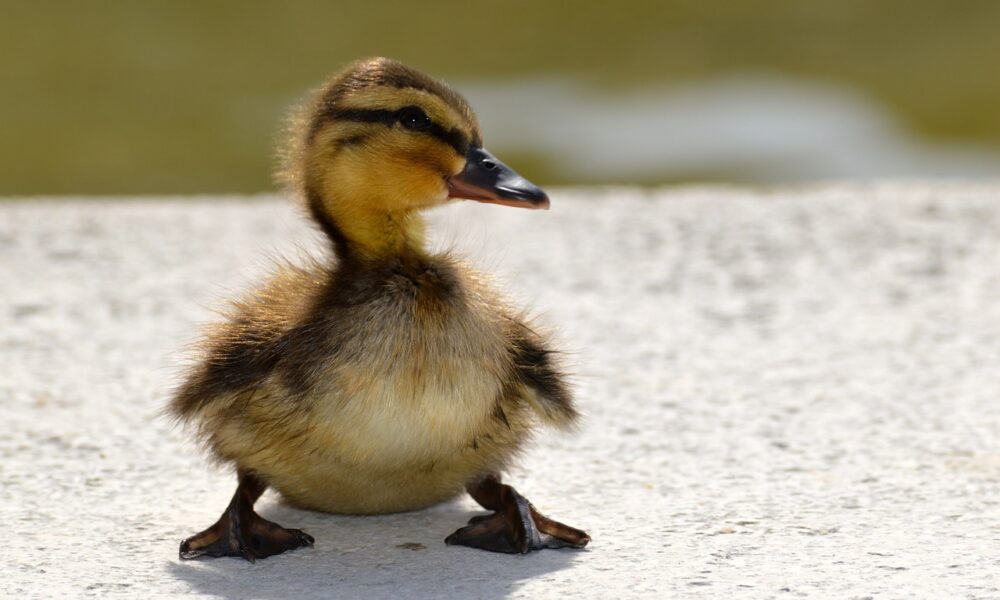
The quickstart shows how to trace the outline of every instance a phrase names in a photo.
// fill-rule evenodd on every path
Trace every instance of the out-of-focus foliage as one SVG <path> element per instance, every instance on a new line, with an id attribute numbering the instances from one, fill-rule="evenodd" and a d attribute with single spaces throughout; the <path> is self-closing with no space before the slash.
<path id="1" fill-rule="evenodd" d="M 917 134 L 936 139 L 1000 143 L 1000 3 L 989 0 L 824 0 L 723 1 L 603 0 L 487 2 L 216 2 L 176 0 L 157 2 L 60 2 L 5 0 L 0 6 L 0 194 L 73 193 L 184 193 L 270 190 L 274 151 L 286 109 L 331 71 L 356 58 L 376 54 L 392 56 L 448 79 L 484 81 L 555 75 L 586 81 L 612 94 L 623 90 L 688 81 L 731 72 L 762 70 L 841 83 L 861 89 L 890 108 Z M 545 166 L 558 158 L 523 156 L 540 181 L 559 184 Z"/>

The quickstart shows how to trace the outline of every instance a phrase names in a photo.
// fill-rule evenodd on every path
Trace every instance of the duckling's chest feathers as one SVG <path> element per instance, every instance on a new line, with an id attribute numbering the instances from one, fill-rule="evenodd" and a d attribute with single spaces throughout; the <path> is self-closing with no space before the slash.
<path id="1" fill-rule="evenodd" d="M 452 455 L 475 443 L 475 439 L 490 427 L 498 400 L 512 367 L 504 329 L 503 308 L 479 277 L 450 264 L 415 264 L 396 264 L 355 277 L 332 312 L 338 327 L 333 352 L 327 361 L 319 363 L 311 377 L 315 384 L 304 400 L 313 414 L 315 445 L 339 462 L 398 467 L 408 462 L 421 463 Z"/>

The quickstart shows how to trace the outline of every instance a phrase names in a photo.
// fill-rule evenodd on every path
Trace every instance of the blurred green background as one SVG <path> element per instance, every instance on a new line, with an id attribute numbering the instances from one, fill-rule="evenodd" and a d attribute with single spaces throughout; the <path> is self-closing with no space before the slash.
<path id="1" fill-rule="evenodd" d="M 60 2 L 1 0 L 0 11 L 0 191 L 1 195 L 253 192 L 273 189 L 274 155 L 286 110 L 329 74 L 355 58 L 379 54 L 395 57 L 447 80 L 469 96 L 482 116 L 487 145 L 527 175 L 547 184 L 701 181 L 767 182 L 781 180 L 898 176 L 993 176 L 1000 173 L 1000 1 L 964 0 L 597 1 L 437 2 Z"/>

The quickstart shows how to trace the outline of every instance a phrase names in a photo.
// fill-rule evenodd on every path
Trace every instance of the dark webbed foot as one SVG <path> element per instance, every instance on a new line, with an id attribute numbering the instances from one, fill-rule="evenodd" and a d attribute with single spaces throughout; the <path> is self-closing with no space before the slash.
<path id="1" fill-rule="evenodd" d="M 446 538 L 445 542 L 450 545 L 465 545 L 495 552 L 522 554 L 545 548 L 583 548 L 591 539 L 585 532 L 552 520 L 538 512 L 529 502 L 512 487 L 502 484 L 498 476 L 489 476 L 478 484 L 469 488 L 469 492 L 483 507 L 496 511 L 491 515 L 473 517 L 467 526 L 458 530 Z"/>
<path id="2" fill-rule="evenodd" d="M 202 556 L 240 556 L 253 563 L 258 558 L 263 558 L 304 546 L 312 546 L 315 538 L 298 529 L 287 529 L 261 517 L 251 510 L 247 515 L 233 517 L 229 509 L 213 526 L 181 542 L 179 554 L 181 559 L 190 559 Z"/>
<path id="3" fill-rule="evenodd" d="M 253 563 L 258 558 L 263 558 L 304 546 L 313 546 L 314 538 L 301 530 L 284 528 L 260 516 L 252 510 L 253 504 L 266 487 L 252 475 L 240 476 L 240 484 L 230 504 L 217 522 L 207 529 L 181 542 L 179 551 L 180 559 L 190 559 L 202 556 L 239 556 Z"/>

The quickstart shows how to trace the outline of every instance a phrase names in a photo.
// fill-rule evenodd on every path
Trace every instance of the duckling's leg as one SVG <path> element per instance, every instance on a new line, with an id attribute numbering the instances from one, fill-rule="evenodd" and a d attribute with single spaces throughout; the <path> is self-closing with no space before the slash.
<path id="1" fill-rule="evenodd" d="M 268 486 L 253 474 L 240 471 L 238 487 L 229 505 L 218 521 L 211 527 L 181 542 L 179 553 L 181 559 L 191 559 L 203 555 L 216 557 L 225 556 L 241 556 L 250 562 L 306 545 L 313 546 L 313 537 L 298 529 L 286 529 L 259 516 L 253 509 L 253 505 Z"/>
<path id="2" fill-rule="evenodd" d="M 467 526 L 458 530 L 446 538 L 445 542 L 450 545 L 465 545 L 495 552 L 524 554 L 533 550 L 568 547 L 583 548 L 591 540 L 587 533 L 550 519 L 537 511 L 530 502 L 510 486 L 501 483 L 499 475 L 490 475 L 479 482 L 467 487 L 468 492 L 482 507 L 495 511 L 492 515 L 485 515 L 472 518 Z"/>

